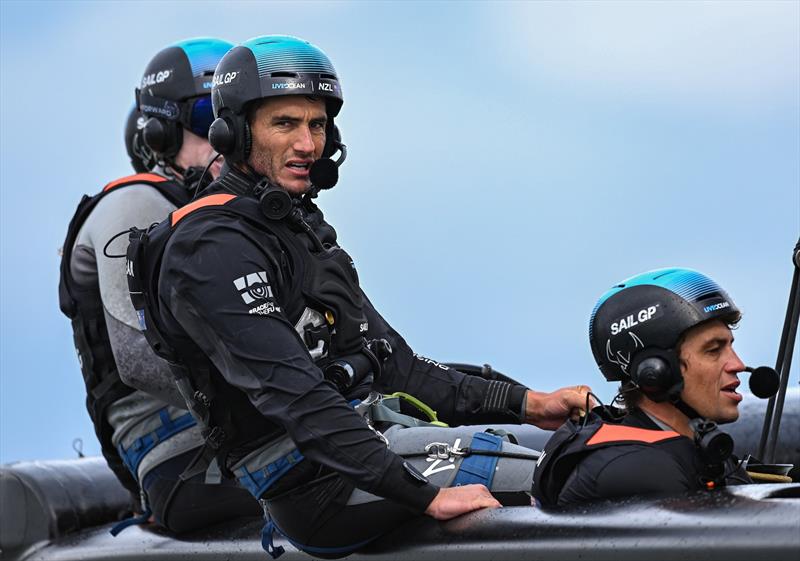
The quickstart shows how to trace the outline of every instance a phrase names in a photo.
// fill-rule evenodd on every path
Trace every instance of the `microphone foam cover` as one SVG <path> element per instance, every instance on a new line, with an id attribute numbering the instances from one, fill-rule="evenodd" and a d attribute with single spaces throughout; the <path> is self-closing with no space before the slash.
<path id="1" fill-rule="evenodd" d="M 779 388 L 779 377 L 776 371 L 772 368 L 764 366 L 756 368 L 751 372 L 749 380 L 749 387 L 752 394 L 762 399 L 769 398 L 775 395 Z"/>
<path id="2" fill-rule="evenodd" d="M 338 181 L 338 168 L 335 162 L 329 158 L 321 158 L 313 162 L 309 171 L 310 180 L 313 185 L 320 189 L 329 189 L 336 185 Z"/>

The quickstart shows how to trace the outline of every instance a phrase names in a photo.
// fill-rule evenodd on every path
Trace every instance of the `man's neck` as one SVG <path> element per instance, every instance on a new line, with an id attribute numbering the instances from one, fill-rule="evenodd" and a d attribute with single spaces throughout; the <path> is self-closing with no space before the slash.
<path id="1" fill-rule="evenodd" d="M 673 404 L 666 402 L 655 402 L 644 397 L 638 405 L 639 409 L 651 416 L 657 419 L 678 433 L 689 438 L 693 438 L 694 434 L 689 424 L 689 420 L 687 416 L 676 408 Z"/>

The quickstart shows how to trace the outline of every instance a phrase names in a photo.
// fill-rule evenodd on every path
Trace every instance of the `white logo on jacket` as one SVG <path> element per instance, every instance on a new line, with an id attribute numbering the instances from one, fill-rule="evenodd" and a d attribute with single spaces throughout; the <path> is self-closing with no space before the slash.
<path id="1" fill-rule="evenodd" d="M 259 300 L 265 300 L 273 298 L 273 294 L 265 271 L 261 271 L 242 276 L 232 281 L 239 292 L 245 304 L 251 304 Z"/>

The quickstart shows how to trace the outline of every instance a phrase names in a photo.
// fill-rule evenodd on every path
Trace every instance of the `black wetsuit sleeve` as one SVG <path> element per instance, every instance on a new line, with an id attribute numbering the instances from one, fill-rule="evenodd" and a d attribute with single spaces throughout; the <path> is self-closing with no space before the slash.
<path id="1" fill-rule="evenodd" d="M 280 249 L 274 239 L 239 224 L 213 216 L 204 216 L 203 229 L 190 227 L 191 223 L 174 235 L 162 266 L 159 291 L 162 302 L 186 332 L 210 359 L 228 383 L 244 392 L 254 407 L 266 418 L 285 429 L 303 454 L 310 460 L 330 467 L 365 491 L 396 501 L 422 513 L 439 490 L 436 486 L 418 481 L 405 469 L 403 459 L 390 451 L 330 383 L 326 381 L 282 309 Z"/>
<path id="2" fill-rule="evenodd" d="M 654 494 L 675 494 L 695 489 L 686 470 L 674 456 L 663 450 L 646 446 L 632 445 L 611 447 L 593 453 L 577 466 L 566 482 L 558 498 L 558 506 L 584 503 L 593 500 L 618 497 Z"/>
<path id="3" fill-rule="evenodd" d="M 499 381 L 489 381 L 479 377 L 465 374 L 435 361 L 415 354 L 406 342 L 376 310 L 365 295 L 364 311 L 369 323 L 369 337 L 374 338 L 384 338 L 391 344 L 393 352 L 384 365 L 382 376 L 375 384 L 376 390 L 386 393 L 401 391 L 416 397 L 437 411 L 439 419 L 451 425 L 490 423 L 520 423 L 524 421 L 524 406 L 527 387 Z"/>

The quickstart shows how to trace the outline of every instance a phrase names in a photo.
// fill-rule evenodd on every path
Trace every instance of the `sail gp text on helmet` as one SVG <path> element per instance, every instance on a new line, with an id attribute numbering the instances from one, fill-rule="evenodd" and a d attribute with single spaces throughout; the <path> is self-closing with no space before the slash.
<path id="1" fill-rule="evenodd" d="M 213 76 L 212 82 L 212 86 L 219 86 L 225 84 L 229 84 L 233 82 L 237 77 L 239 73 L 237 70 L 232 72 L 228 72 L 224 74 L 218 74 Z"/>
<path id="2" fill-rule="evenodd" d="M 656 304 L 640 310 L 636 314 L 631 314 L 611 324 L 611 334 L 616 335 L 622 331 L 629 329 L 634 326 L 638 325 L 647 321 L 653 318 L 660 304 Z"/>
<path id="3" fill-rule="evenodd" d="M 160 84 L 169 79 L 172 74 L 172 69 L 164 70 L 154 73 L 143 76 L 141 84 L 141 88 L 155 85 Z"/>

